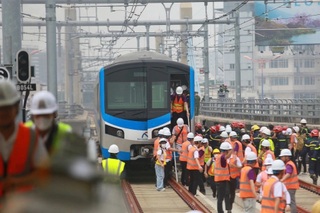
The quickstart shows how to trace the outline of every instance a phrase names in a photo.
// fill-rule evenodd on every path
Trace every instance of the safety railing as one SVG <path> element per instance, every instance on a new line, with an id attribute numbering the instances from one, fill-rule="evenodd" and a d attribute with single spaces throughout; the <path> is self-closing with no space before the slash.
<path id="1" fill-rule="evenodd" d="M 299 123 L 302 118 L 307 119 L 308 123 L 313 124 L 320 124 L 320 99 L 242 99 L 239 103 L 234 99 L 229 99 L 222 98 L 218 99 L 212 99 L 208 102 L 201 101 L 200 106 L 200 114 L 202 115 L 216 117 L 244 120 L 250 120 L 270 122 Z"/>

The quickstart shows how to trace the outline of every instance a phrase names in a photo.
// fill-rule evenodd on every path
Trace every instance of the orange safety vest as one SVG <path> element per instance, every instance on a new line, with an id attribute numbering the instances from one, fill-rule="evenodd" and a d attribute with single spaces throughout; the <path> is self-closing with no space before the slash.
<path id="1" fill-rule="evenodd" d="M 230 175 L 228 162 L 226 166 L 227 167 L 222 167 L 221 164 L 221 154 L 218 154 L 216 158 L 215 171 L 214 181 L 217 182 L 226 181 L 230 181 Z"/>
<path id="2" fill-rule="evenodd" d="M 241 171 L 239 193 L 240 191 L 240 198 L 255 198 L 255 196 L 251 189 L 250 182 L 248 178 L 248 173 L 253 169 L 249 166 L 244 166 Z"/>
<path id="3" fill-rule="evenodd" d="M 4 180 L 7 177 L 22 177 L 31 173 L 34 169 L 32 159 L 33 161 L 33 155 L 37 142 L 36 138 L 36 134 L 34 131 L 20 123 L 18 126 L 17 136 L 11 151 L 8 161 L 4 162 L 0 152 L 0 179 Z M 28 191 L 32 189 L 32 185 L 26 185 L 22 186 L 18 186 L 14 191 L 20 192 L 24 192 Z M 3 185 L 0 181 L 0 197 L 4 195 L 5 192 L 3 188 Z"/>
<path id="4" fill-rule="evenodd" d="M 176 125 L 174 128 L 174 129 L 176 136 L 180 133 L 179 137 L 176 140 L 177 144 L 181 144 L 185 141 L 187 140 L 188 128 L 188 126 L 186 125 L 184 125 L 181 133 L 180 134 L 181 129 Z"/>
<path id="5" fill-rule="evenodd" d="M 179 158 L 180 161 L 187 162 L 188 156 L 188 149 L 189 145 L 191 145 L 190 141 L 186 140 L 188 141 L 185 141 L 182 145 L 181 152 Z"/>
<path id="6" fill-rule="evenodd" d="M 236 166 L 237 164 L 237 156 L 233 154 L 232 155 L 229 162 L 230 173 L 230 177 L 233 179 L 237 179 L 235 178 L 240 177 L 240 171 L 241 169 Z"/>
<path id="7" fill-rule="evenodd" d="M 201 166 L 204 166 L 205 160 L 204 162 L 205 157 L 205 153 L 204 154 L 200 157 L 199 155 L 199 159 L 198 159 Z M 199 149 L 199 150 L 203 150 L 205 152 L 205 151 L 204 147 L 202 145 Z"/>
<path id="8" fill-rule="evenodd" d="M 187 165 L 187 169 L 190 170 L 198 170 L 199 168 L 194 157 L 194 153 L 197 149 L 196 147 L 192 146 L 189 151 L 188 154 Z"/>
<path id="9" fill-rule="evenodd" d="M 180 113 L 184 111 L 184 102 L 182 97 L 180 95 L 180 97 L 177 95 L 175 95 L 174 102 L 173 100 L 171 111 L 173 112 Z"/>
<path id="10" fill-rule="evenodd" d="M 263 158 L 263 164 L 261 169 L 263 172 L 266 168 L 264 165 L 265 159 L 266 159 L 268 154 L 271 154 L 272 155 L 272 159 L 275 160 L 275 158 L 274 154 L 271 150 L 267 150 L 263 155 L 262 160 Z"/>
<path id="11" fill-rule="evenodd" d="M 231 141 L 231 144 L 234 151 L 234 149 L 236 144 L 238 144 L 239 149 L 238 150 L 237 155 L 242 163 L 244 157 L 243 154 L 243 150 L 242 145 L 239 141 L 235 140 L 237 141 Z"/>
<path id="12" fill-rule="evenodd" d="M 166 159 L 170 161 L 172 160 L 172 151 L 168 150 L 166 150 Z"/>
<path id="13" fill-rule="evenodd" d="M 293 170 L 293 172 L 288 179 L 285 180 L 284 183 L 287 189 L 289 190 L 293 189 L 294 190 L 299 189 L 299 182 L 297 174 L 297 170 L 295 165 L 291 160 L 287 162 L 286 165 L 288 165 L 288 164 L 292 166 Z"/>
<path id="14" fill-rule="evenodd" d="M 160 137 L 159 137 L 155 139 L 154 143 L 153 156 L 157 156 L 157 153 L 159 146 Z"/>
<path id="15" fill-rule="evenodd" d="M 212 157 L 211 153 L 212 153 L 212 151 L 210 152 L 209 148 L 210 150 L 210 146 L 207 146 L 205 149 L 204 157 L 204 161 L 205 163 Z"/>
<path id="16" fill-rule="evenodd" d="M 279 210 L 278 212 L 274 212 L 275 203 L 275 199 L 276 199 L 273 194 L 274 190 L 274 184 L 280 181 L 276 179 L 271 177 L 265 183 L 263 187 L 263 192 L 261 204 L 261 213 L 283 213 L 285 209 L 286 203 L 284 192 L 282 192 L 282 196 L 280 199 Z"/>

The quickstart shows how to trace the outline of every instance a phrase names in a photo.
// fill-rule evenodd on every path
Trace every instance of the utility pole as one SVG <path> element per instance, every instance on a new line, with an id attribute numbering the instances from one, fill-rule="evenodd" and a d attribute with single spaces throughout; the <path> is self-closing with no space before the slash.
<path id="1" fill-rule="evenodd" d="M 241 77 L 240 58 L 240 34 L 239 17 L 239 10 L 235 11 L 235 76 L 236 94 L 236 102 L 240 102 L 241 100 Z"/>
<path id="2" fill-rule="evenodd" d="M 57 61 L 56 40 L 56 5 L 55 0 L 47 0 L 46 3 L 46 24 L 47 54 L 47 79 L 48 91 L 52 92 L 57 99 L 58 101 L 57 90 Z"/>
<path id="3" fill-rule="evenodd" d="M 208 25 L 207 8 L 207 2 L 205 2 L 206 18 L 206 20 L 204 24 L 204 46 L 203 51 L 204 61 L 204 97 L 205 102 L 209 102 L 209 49 L 208 32 Z"/>
<path id="4" fill-rule="evenodd" d="M 15 76 L 15 71 L 16 69 L 15 64 L 15 60 L 17 52 L 21 49 L 21 33 L 22 35 L 21 28 L 21 0 L 2 0 L 2 20 L 3 24 L 2 28 L 3 46 L 3 64 L 9 65 L 13 65 L 12 70 L 9 70 L 11 78 L 15 81 L 17 80 L 12 76 Z"/>

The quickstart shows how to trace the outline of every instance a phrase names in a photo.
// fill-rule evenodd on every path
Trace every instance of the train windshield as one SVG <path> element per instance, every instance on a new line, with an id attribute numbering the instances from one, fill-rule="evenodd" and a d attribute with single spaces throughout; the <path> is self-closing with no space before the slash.
<path id="1" fill-rule="evenodd" d="M 105 100 L 105 110 L 107 114 L 122 118 L 136 120 L 145 120 L 153 118 L 163 114 L 162 111 L 168 111 L 170 94 L 168 92 L 168 82 L 167 80 L 168 76 L 160 72 L 141 67 L 141 68 L 135 67 L 137 68 L 129 68 L 112 71 L 106 74 L 105 83 L 106 83 L 105 92 L 106 95 Z"/>

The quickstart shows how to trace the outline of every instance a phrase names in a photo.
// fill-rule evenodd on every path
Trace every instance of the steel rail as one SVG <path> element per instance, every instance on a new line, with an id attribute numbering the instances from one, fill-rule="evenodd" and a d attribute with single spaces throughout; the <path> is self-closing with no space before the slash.
<path id="1" fill-rule="evenodd" d="M 196 210 L 200 211 L 204 213 L 210 213 L 211 211 L 202 203 L 196 198 L 187 190 L 180 184 L 177 182 L 172 178 L 168 180 L 168 182 L 176 193 L 182 198 L 185 202 L 192 210 Z"/>
<path id="2" fill-rule="evenodd" d="M 318 195 L 320 195 L 320 186 L 315 185 L 302 180 L 299 180 L 299 183 L 300 187 L 305 189 L 309 191 Z"/>
<path id="3" fill-rule="evenodd" d="M 132 213 L 143 213 L 142 207 L 140 205 L 136 196 L 135 195 L 131 186 L 126 180 L 122 180 L 121 184 L 123 189 L 123 190 L 126 200 L 128 208 Z"/>

